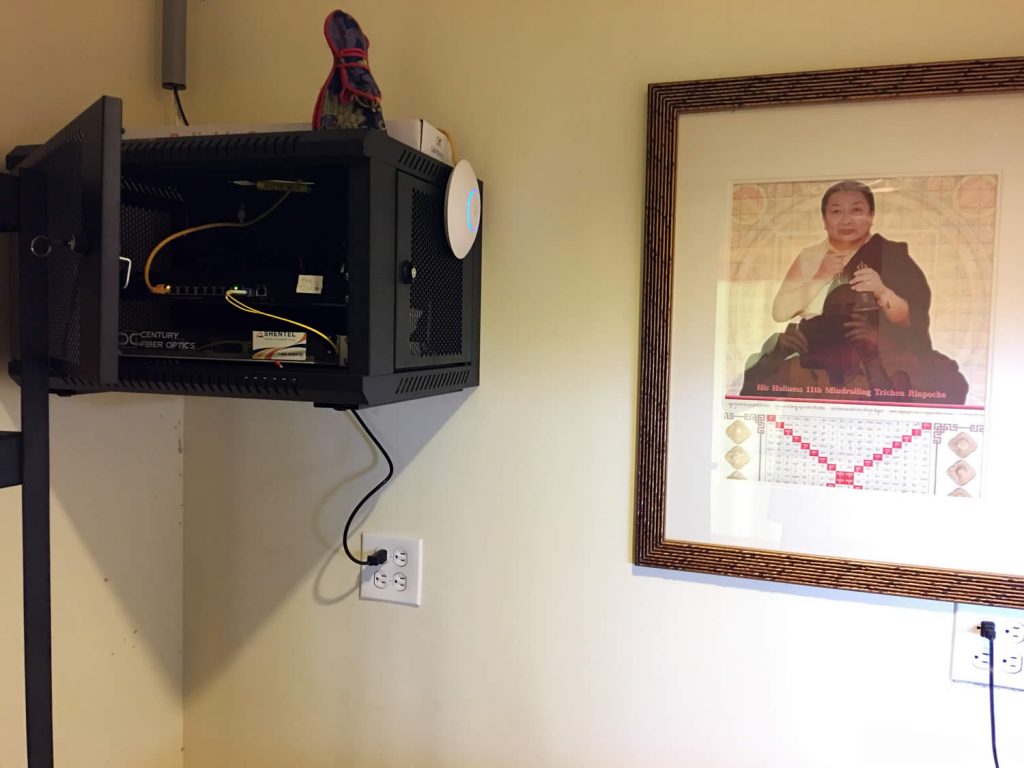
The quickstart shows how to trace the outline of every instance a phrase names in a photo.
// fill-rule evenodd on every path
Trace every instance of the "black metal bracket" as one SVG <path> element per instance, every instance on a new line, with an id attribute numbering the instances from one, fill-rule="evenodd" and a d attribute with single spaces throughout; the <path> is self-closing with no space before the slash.
<path id="1" fill-rule="evenodd" d="M 22 436 L 20 432 L 5 432 L 0 432 L 0 487 L 10 487 L 22 484 Z M 17 232 L 19 219 L 19 177 L 6 173 L 0 173 L 0 232 Z"/>
<path id="2" fill-rule="evenodd" d="M 19 185 L 17 176 L 5 173 L 0 173 L 0 232 L 12 232 L 18 230 L 19 212 Z"/>
<path id="3" fill-rule="evenodd" d="M 0 432 L 0 487 L 8 487 L 20 485 L 22 481 L 22 441 L 20 432 Z"/>

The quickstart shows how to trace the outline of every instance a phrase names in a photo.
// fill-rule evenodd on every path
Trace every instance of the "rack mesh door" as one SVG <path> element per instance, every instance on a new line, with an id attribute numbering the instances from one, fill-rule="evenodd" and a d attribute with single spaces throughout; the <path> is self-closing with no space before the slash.
<path id="1" fill-rule="evenodd" d="M 119 201 L 122 106 L 119 99 L 104 96 L 43 145 L 35 150 L 17 168 L 30 169 L 45 177 L 46 231 L 20 231 L 21 237 L 29 239 L 48 262 L 49 347 L 53 375 L 68 376 L 94 384 L 111 384 L 117 382 L 117 325 L 119 294 L 118 275 Z"/>

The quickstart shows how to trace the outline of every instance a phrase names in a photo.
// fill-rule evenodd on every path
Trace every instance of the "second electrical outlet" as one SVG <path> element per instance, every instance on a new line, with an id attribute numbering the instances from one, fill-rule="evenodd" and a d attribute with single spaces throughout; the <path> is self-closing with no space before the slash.
<path id="1" fill-rule="evenodd" d="M 989 680 L 989 667 L 991 662 L 994 686 L 1024 690 L 1024 611 L 972 605 L 957 604 L 955 608 L 953 648 L 951 679 L 959 681 L 987 684 Z M 996 636 L 992 644 L 995 658 L 990 657 L 988 640 L 980 635 L 980 623 L 987 620 L 995 624 Z"/>

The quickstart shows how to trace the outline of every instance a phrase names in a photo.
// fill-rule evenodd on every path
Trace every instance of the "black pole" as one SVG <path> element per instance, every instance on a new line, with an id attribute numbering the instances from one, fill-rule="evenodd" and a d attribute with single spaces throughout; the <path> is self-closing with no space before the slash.
<path id="1" fill-rule="evenodd" d="M 50 553 L 49 397 L 48 258 L 32 254 L 33 233 L 47 233 L 47 207 L 46 182 L 43 175 L 27 169 L 20 174 L 20 213 L 19 272 L 20 294 L 18 307 L 21 377 L 23 586 L 24 604 L 24 639 L 27 751 L 29 768 L 50 768 L 54 765 L 53 744 Z M 49 249 L 37 246 L 36 251 L 45 254 Z"/>

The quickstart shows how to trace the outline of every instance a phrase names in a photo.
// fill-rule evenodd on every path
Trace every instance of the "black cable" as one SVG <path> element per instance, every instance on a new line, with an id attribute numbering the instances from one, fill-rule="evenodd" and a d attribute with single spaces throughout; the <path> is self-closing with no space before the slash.
<path id="1" fill-rule="evenodd" d="M 392 478 L 394 471 L 394 465 L 389 455 L 380 442 L 368 427 L 356 411 L 352 410 L 352 415 L 382 454 L 387 462 L 389 469 L 387 476 L 365 495 L 353 510 L 345 524 L 342 540 L 343 548 L 348 558 L 358 565 L 379 565 L 386 561 L 386 553 L 382 550 L 375 553 L 365 560 L 358 559 L 351 551 L 348 544 L 348 540 L 350 528 L 359 511 L 366 502 Z"/>
<path id="2" fill-rule="evenodd" d="M 994 696 L 994 666 L 995 662 L 994 653 L 994 639 L 990 637 L 988 642 L 989 644 L 989 657 L 990 661 L 989 670 L 989 689 L 990 711 L 992 749 L 995 768 L 999 768 L 999 763 L 997 750 Z"/>
<path id="3" fill-rule="evenodd" d="M 994 696 L 994 672 L 995 658 L 994 649 L 995 627 L 994 622 L 988 621 L 982 621 L 980 627 L 980 632 L 982 636 L 988 639 L 989 659 L 989 696 L 992 751 L 995 768 L 999 768 L 996 737 L 996 732 Z"/>
<path id="4" fill-rule="evenodd" d="M 178 112 L 185 126 L 189 126 L 190 125 L 183 109 L 179 94 L 180 86 L 173 86 L 172 91 L 173 91 L 174 97 Z"/>

